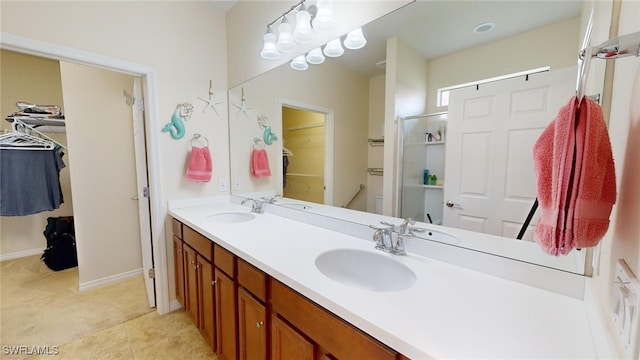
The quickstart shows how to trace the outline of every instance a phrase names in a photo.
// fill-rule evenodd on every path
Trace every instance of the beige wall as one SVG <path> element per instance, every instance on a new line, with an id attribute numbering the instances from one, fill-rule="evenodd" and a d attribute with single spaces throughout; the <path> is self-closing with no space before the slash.
<path id="1" fill-rule="evenodd" d="M 387 62 L 385 84 L 385 131 L 383 193 L 383 214 L 394 216 L 397 212 L 397 148 L 396 142 L 397 136 L 397 127 L 396 118 L 424 113 L 426 108 L 427 84 L 427 61 L 399 38 L 394 37 L 387 40 Z"/>
<path id="2" fill-rule="evenodd" d="M 202 112 L 203 104 L 197 97 L 207 98 L 210 80 L 213 84 L 214 96 L 221 100 L 226 100 L 227 80 L 226 31 L 225 15 L 206 2 L 187 1 L 119 2 L 4 1 L 0 2 L 0 29 L 5 32 L 152 67 L 156 76 L 158 131 L 170 121 L 177 104 L 185 102 L 193 103 L 195 111 L 186 125 L 187 131 L 183 139 L 175 140 L 165 133 L 160 133 L 159 156 L 162 169 L 162 192 L 166 200 L 202 196 L 211 196 L 229 193 L 218 191 L 218 180 L 229 180 L 228 127 L 227 110 L 224 104 L 218 106 L 219 117 L 212 111 Z M 214 165 L 213 180 L 209 183 L 190 183 L 183 178 L 190 137 L 197 132 L 208 138 Z M 170 225 L 167 221 L 165 228 L 167 253 L 170 258 L 173 254 Z M 169 279 L 169 294 L 174 294 L 173 283 L 173 260 L 167 259 Z M 75 211 L 92 211 L 86 208 Z M 103 131 L 101 126 L 96 131 Z"/>
<path id="3" fill-rule="evenodd" d="M 461 84 L 550 65 L 552 69 L 557 69 L 575 66 L 577 62 L 577 42 L 580 32 L 580 18 L 577 17 L 539 29 L 477 47 L 461 51 L 453 54 L 430 60 L 428 64 L 428 86 L 427 113 L 446 111 L 446 108 L 436 108 L 436 95 L 439 88 Z"/>
<path id="4" fill-rule="evenodd" d="M 296 55 L 304 53 L 329 41 L 411 2 L 410 0 L 378 0 L 369 2 L 365 5 L 360 1 L 346 0 L 334 1 L 334 14 L 336 21 L 336 27 L 331 31 L 319 33 L 314 41 L 304 45 L 289 54 L 284 54 L 279 60 L 267 60 L 260 57 L 260 52 L 263 45 L 263 37 L 269 24 L 289 9 L 294 2 L 288 1 L 243 1 L 238 2 L 227 14 L 228 47 L 227 47 L 229 66 L 228 72 L 230 86 L 236 86 L 252 78 L 289 61 Z M 276 34 L 278 22 L 273 27 Z M 296 16 L 293 12 L 291 16 Z"/>
<path id="5" fill-rule="evenodd" d="M 281 153 L 281 140 L 267 147 L 272 176 L 265 179 L 254 179 L 249 176 L 249 161 L 254 137 L 262 138 L 262 132 L 256 120 L 258 114 L 265 115 L 273 131 L 280 137 L 282 133 L 280 102 L 322 112 L 326 111 L 333 113 L 334 131 L 334 148 L 333 205 L 344 206 L 357 191 L 360 184 L 366 184 L 368 101 L 368 78 L 353 73 L 342 66 L 328 59 L 324 64 L 310 67 L 307 71 L 302 72 L 296 71 L 287 66 L 281 66 L 230 91 L 230 102 L 241 104 L 241 93 L 243 87 L 247 106 L 254 107 L 248 111 L 251 117 L 247 117 L 232 105 L 230 112 L 230 136 L 232 164 L 231 171 L 235 194 L 281 189 L 280 177 L 273 174 L 282 174 Z M 364 200 L 358 209 L 364 210 L 366 206 Z M 241 183 L 241 188 L 235 189 L 236 182 Z"/>
<path id="6" fill-rule="evenodd" d="M 637 184 L 640 174 L 640 107 L 640 58 L 630 57 L 615 60 L 615 70 L 609 128 L 609 134 L 611 139 L 615 164 L 618 195 L 616 204 L 613 209 L 609 231 L 601 242 L 601 259 L 598 273 L 593 276 L 602 312 L 607 315 L 607 323 L 610 328 L 610 333 L 614 333 L 609 314 L 611 307 L 615 266 L 618 259 L 624 259 L 637 278 L 640 278 L 640 207 L 640 191 Z M 640 1 L 622 1 L 620 20 L 619 36 L 640 31 Z"/>
<path id="7" fill-rule="evenodd" d="M 384 109 L 385 87 L 385 74 L 369 78 L 369 114 L 368 137 L 374 139 L 379 139 L 384 137 L 384 119 L 385 113 Z M 383 177 L 376 175 L 369 175 L 367 182 L 367 212 L 375 213 L 376 208 L 375 197 L 382 194 L 383 190 Z M 383 168 L 384 160 L 384 146 L 368 146 L 368 168 Z"/>
<path id="8" fill-rule="evenodd" d="M 2 95 L 0 111 L 2 118 L 0 122 L 0 129 L 11 129 L 11 124 L 3 119 L 19 109 L 15 106 L 16 101 L 25 101 L 40 104 L 53 104 L 63 107 L 59 62 L 4 50 L 1 50 L 0 55 L 1 73 L 0 71 L 1 86 L 0 91 Z M 63 158 L 67 166 L 60 171 L 60 180 L 64 201 L 60 208 L 53 211 L 25 216 L 0 217 L 0 257 L 10 257 L 41 252 L 46 246 L 46 241 L 43 235 L 48 217 L 66 216 L 73 215 L 71 187 L 69 177 L 70 167 L 68 151 Z M 47 135 L 64 145 L 67 144 L 66 134 L 62 133 L 47 133 Z"/>

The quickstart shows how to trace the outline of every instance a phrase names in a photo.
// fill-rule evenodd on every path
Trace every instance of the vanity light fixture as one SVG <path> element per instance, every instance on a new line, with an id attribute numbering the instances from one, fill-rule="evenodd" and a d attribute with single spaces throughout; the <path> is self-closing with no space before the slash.
<path id="1" fill-rule="evenodd" d="M 267 27 L 267 31 L 263 37 L 264 43 L 263 50 L 262 48 L 261 55 L 263 58 L 272 60 L 280 58 L 281 54 L 276 45 L 276 37 L 272 30 L 271 26 Z"/>
<path id="2" fill-rule="evenodd" d="M 296 24 L 293 33 L 294 40 L 298 43 L 306 43 L 310 42 L 314 39 L 315 35 L 313 29 L 311 25 L 311 15 L 304 4 L 305 3 L 301 3 L 297 13 L 296 14 Z"/>
<path id="3" fill-rule="evenodd" d="M 332 40 L 326 44 L 323 51 L 325 56 L 332 57 L 338 57 L 344 54 L 344 48 L 343 48 L 341 43 L 340 38 L 335 38 L 337 39 Z"/>
<path id="4" fill-rule="evenodd" d="M 293 29 L 286 16 L 284 16 L 278 28 L 279 32 L 278 39 L 276 44 L 278 49 L 282 52 L 288 52 L 293 51 L 296 47 L 296 43 L 295 43 L 292 31 Z"/>
<path id="5" fill-rule="evenodd" d="M 296 57 L 290 62 L 290 67 L 295 70 L 302 71 L 307 70 L 309 66 L 305 58 L 305 55 L 300 55 Z"/>
<path id="6" fill-rule="evenodd" d="M 317 14 L 313 22 L 313 27 L 319 31 L 323 31 L 332 28 L 335 23 L 335 20 L 333 16 L 333 0 L 318 0 L 316 5 L 317 7 Z"/>
<path id="7" fill-rule="evenodd" d="M 306 61 L 310 64 L 316 65 L 321 64 L 325 61 L 325 57 L 320 47 L 317 47 L 309 52 L 306 56 Z"/>
<path id="8" fill-rule="evenodd" d="M 353 50 L 362 48 L 366 45 L 367 41 L 363 34 L 362 28 L 360 27 L 348 33 L 344 41 L 344 46 L 349 49 Z"/>

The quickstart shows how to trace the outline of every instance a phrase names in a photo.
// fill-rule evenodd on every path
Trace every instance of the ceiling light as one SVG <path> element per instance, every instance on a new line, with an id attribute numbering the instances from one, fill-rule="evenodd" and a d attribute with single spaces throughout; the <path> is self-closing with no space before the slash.
<path id="1" fill-rule="evenodd" d="M 266 59 L 276 59 L 280 58 L 281 54 L 276 45 L 276 37 L 273 33 L 272 28 L 268 26 L 267 31 L 263 37 L 264 41 L 264 45 L 261 52 L 261 56 Z"/>
<path id="2" fill-rule="evenodd" d="M 313 30 L 311 26 L 311 14 L 307 10 L 303 3 L 302 3 L 296 15 L 296 24 L 295 29 L 293 33 L 294 40 L 299 43 L 306 43 L 311 42 L 314 38 L 314 34 Z"/>
<path id="3" fill-rule="evenodd" d="M 324 50 L 324 54 L 329 57 L 337 57 L 341 56 L 344 52 L 344 50 L 340 41 L 340 38 L 335 38 L 337 39 L 332 40 L 326 44 Z"/>
<path id="4" fill-rule="evenodd" d="M 290 62 L 290 67 L 294 69 L 295 70 L 303 71 L 308 69 L 308 65 L 305 59 L 305 55 L 301 55 L 296 57 Z"/>
<path id="5" fill-rule="evenodd" d="M 317 13 L 315 18 L 313 21 L 313 27 L 319 31 L 323 31 L 332 28 L 335 22 L 333 15 L 333 0 L 318 0 L 316 5 L 317 7 Z"/>
<path id="6" fill-rule="evenodd" d="M 286 16 L 284 16 L 278 28 L 279 34 L 278 39 L 276 44 L 278 49 L 283 52 L 287 52 L 292 51 L 296 48 L 296 44 L 293 37 L 292 30 L 293 30 Z"/>
<path id="7" fill-rule="evenodd" d="M 325 61 L 325 57 L 320 47 L 319 47 L 312 50 L 306 55 L 306 59 L 308 63 L 316 65 L 321 64 Z"/>
<path id="8" fill-rule="evenodd" d="M 359 49 L 365 46 L 367 42 L 363 34 L 362 28 L 358 28 L 350 32 L 349 32 L 344 41 L 344 46 L 349 49 Z"/>
<path id="9" fill-rule="evenodd" d="M 474 33 L 484 33 L 490 31 L 494 29 L 496 25 L 493 23 L 487 22 L 489 23 L 485 23 L 477 25 L 473 30 Z"/>

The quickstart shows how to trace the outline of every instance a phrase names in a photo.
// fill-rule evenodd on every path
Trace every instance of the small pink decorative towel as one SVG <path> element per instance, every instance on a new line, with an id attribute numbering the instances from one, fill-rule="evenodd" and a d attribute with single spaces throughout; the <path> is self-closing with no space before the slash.
<path id="1" fill-rule="evenodd" d="M 191 181 L 200 182 L 208 182 L 211 180 L 213 167 L 212 166 L 212 160 L 208 147 L 198 147 L 192 146 L 186 172 L 186 178 Z"/>
<path id="2" fill-rule="evenodd" d="M 615 172 L 610 142 L 600 106 L 585 96 L 578 108 L 577 98 L 573 97 L 568 104 L 561 108 L 556 118 L 544 131 L 534 145 L 534 168 L 537 184 L 537 191 L 541 214 L 534 233 L 534 238 L 544 251 L 552 255 L 566 255 L 574 248 L 590 247 L 597 245 L 608 229 L 610 213 L 616 198 Z"/>
<path id="3" fill-rule="evenodd" d="M 258 178 L 267 177 L 271 176 L 270 168 L 267 153 L 265 149 L 253 149 L 251 157 L 250 168 L 250 172 L 253 177 Z"/>

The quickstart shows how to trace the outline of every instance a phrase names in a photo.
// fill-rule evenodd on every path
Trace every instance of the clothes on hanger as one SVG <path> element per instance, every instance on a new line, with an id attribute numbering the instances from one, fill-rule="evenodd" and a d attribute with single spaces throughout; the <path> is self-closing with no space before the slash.
<path id="1" fill-rule="evenodd" d="M 45 211 L 49 211 L 59 208 L 64 201 L 59 179 L 59 173 L 65 166 L 62 156 L 64 155 L 61 148 L 39 151 L 2 148 L 0 152 L 0 216 L 21 216 L 34 214 Z"/>

